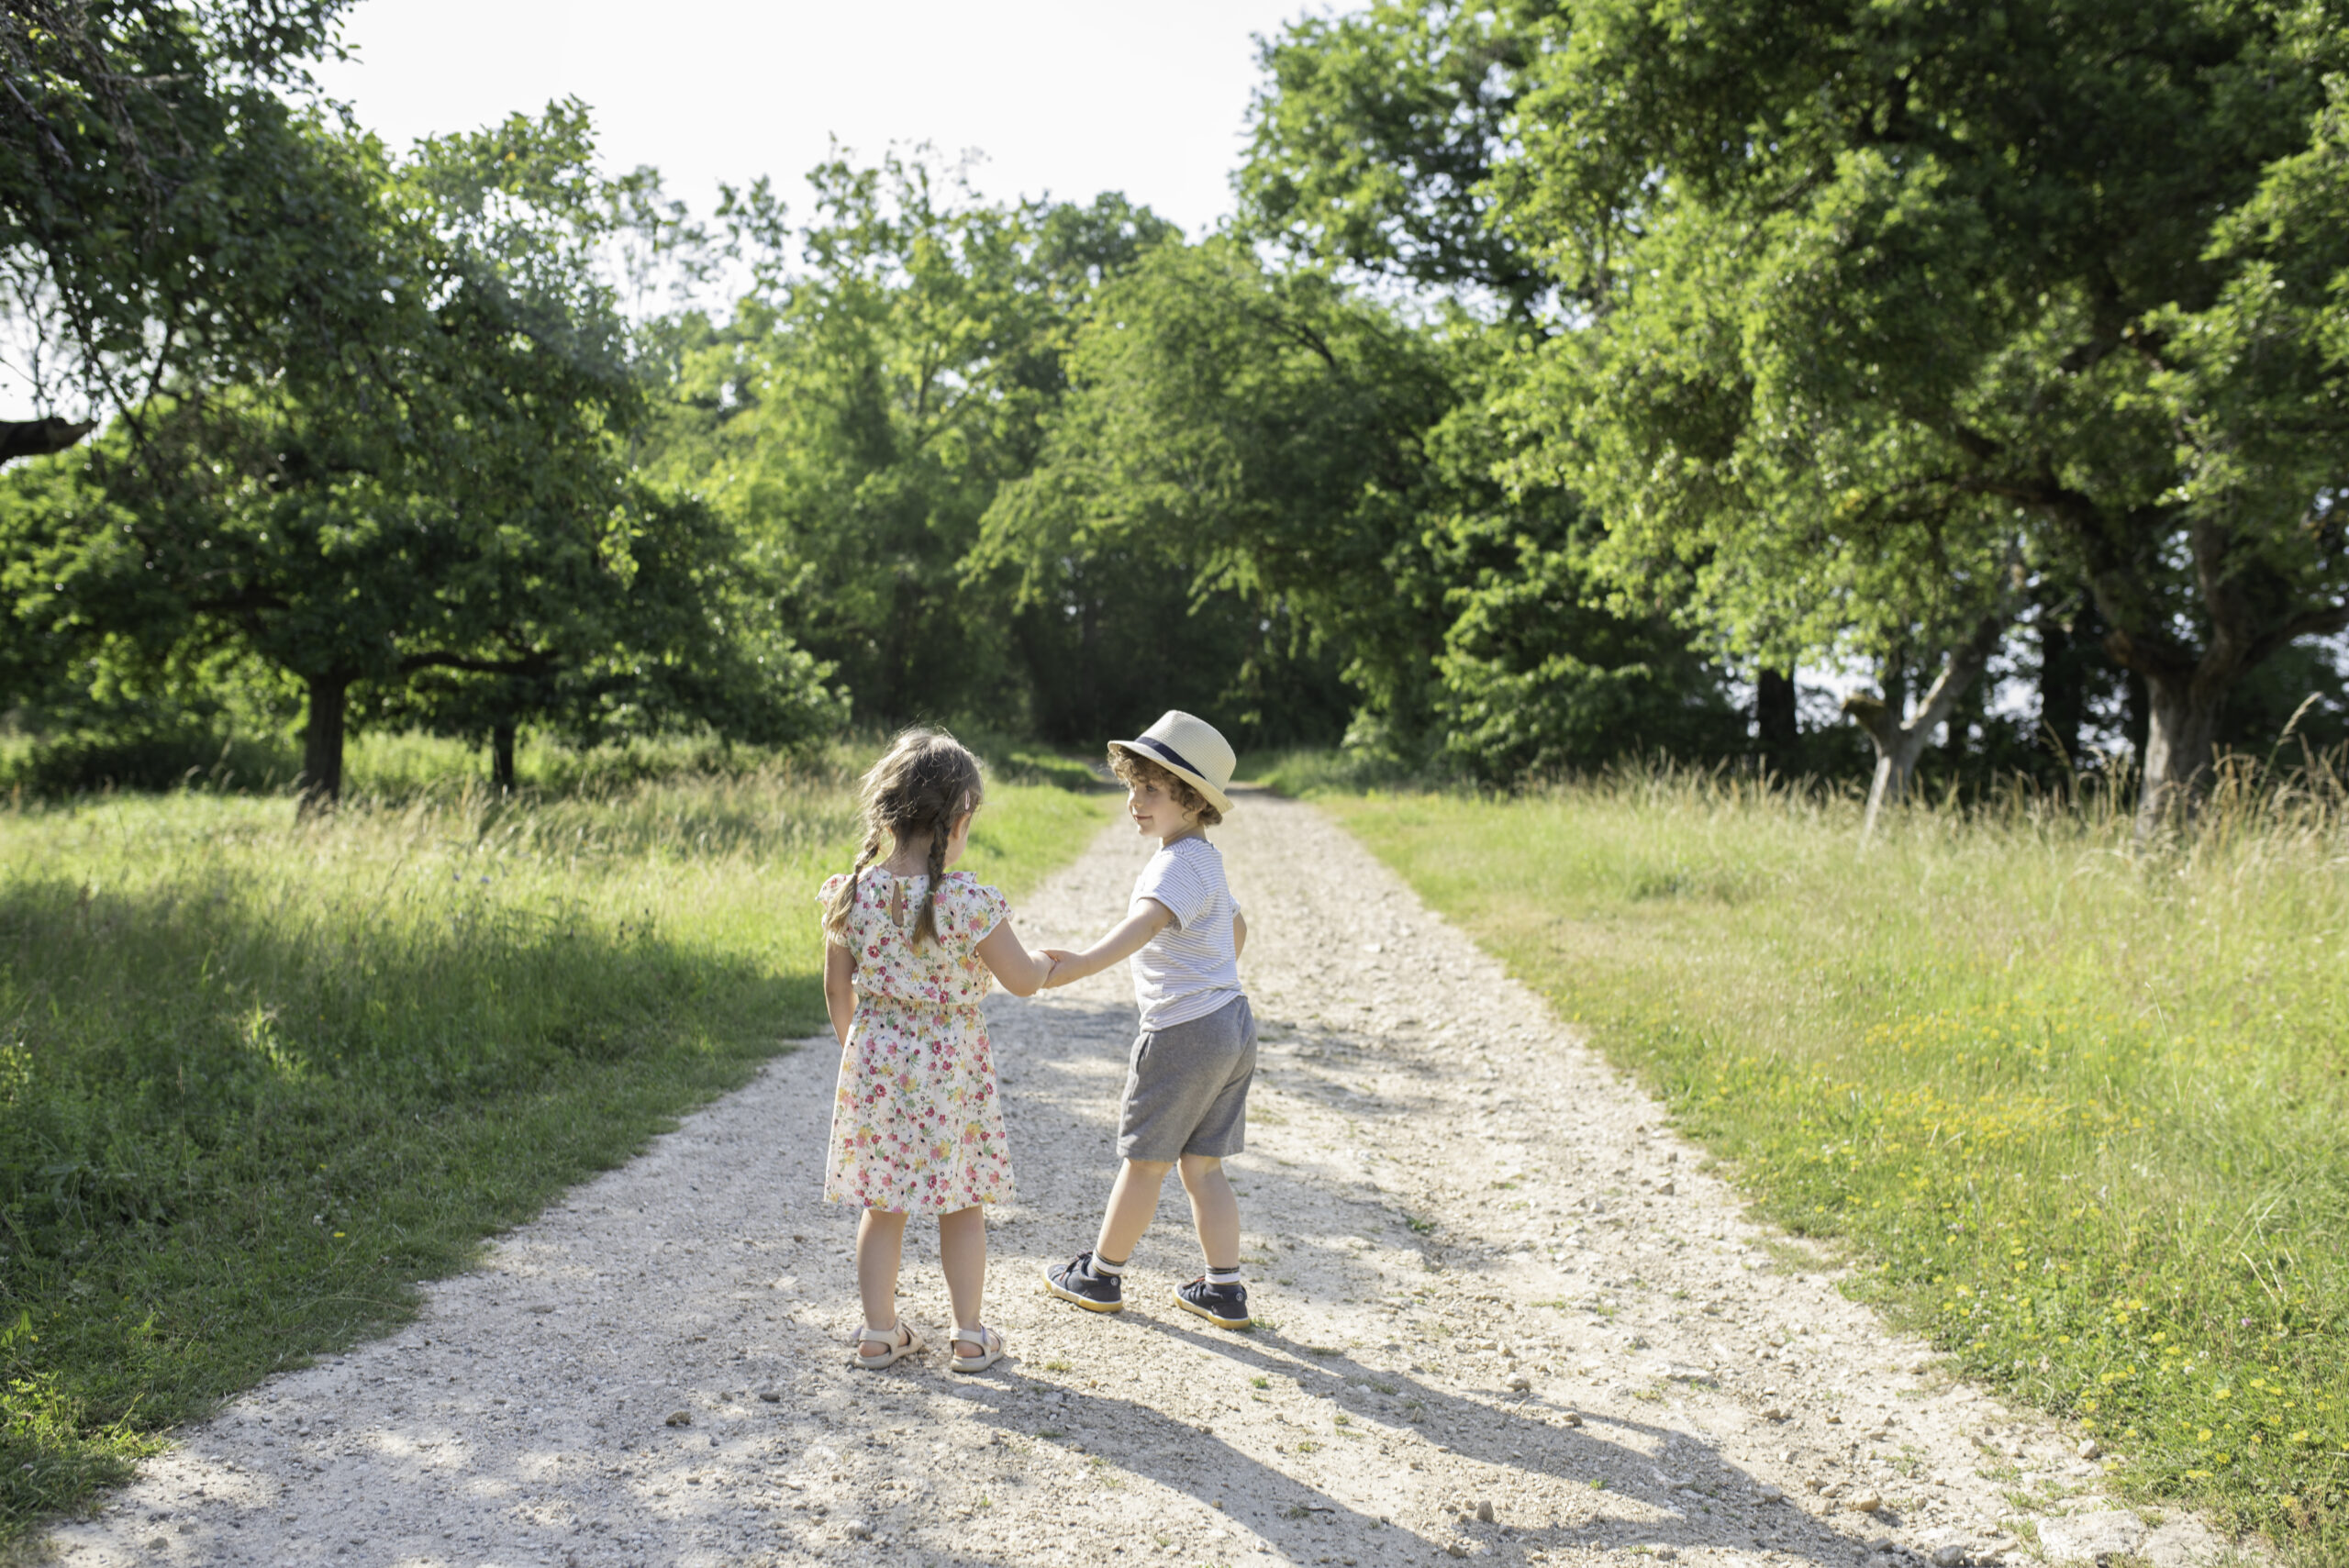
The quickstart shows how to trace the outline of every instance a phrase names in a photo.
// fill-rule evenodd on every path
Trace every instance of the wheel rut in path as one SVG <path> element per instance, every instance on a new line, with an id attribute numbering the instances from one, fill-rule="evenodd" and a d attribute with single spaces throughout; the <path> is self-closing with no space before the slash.
<path id="1" fill-rule="evenodd" d="M 1567 1563 L 1610 1562 L 1627 1549 L 1692 1563 L 1980 1562 L 2132 1551 L 2165 1566 L 2210 1558 L 2221 1543 L 2188 1518 L 2156 1524 L 2110 1503 L 2071 1438 L 1936 1370 L 1928 1351 L 1837 1294 L 1836 1274 L 1742 1218 L 1741 1199 L 1665 1128 L 1659 1110 L 1339 828 L 1309 806 L 1250 791 L 1217 838 L 1252 928 L 1243 970 L 1264 1034 L 1245 1154 L 1235 1158 L 1257 1330 L 1227 1334 L 1177 1310 L 1170 1290 L 1198 1268 L 1179 1185 L 1172 1182 L 1118 1317 L 1088 1315 L 1041 1294 L 1040 1269 L 1088 1245 L 1114 1167 L 1114 1123 L 1135 1014 L 1122 969 L 1032 1000 L 990 1001 L 1019 1194 L 994 1216 L 989 1307 L 1014 1356 L 977 1377 L 945 1368 L 946 1301 L 930 1223 L 911 1227 L 901 1308 L 933 1348 L 885 1373 L 851 1369 L 852 1211 L 819 1199 L 836 1051 L 812 1041 L 493 1246 L 480 1271 L 428 1286 L 420 1317 L 399 1333 L 266 1383 L 195 1427 L 93 1518 L 58 1527 L 50 1542 L 65 1563 L 520 1565 L 804 1563 L 1423 1563 L 1455 1556 Z M 1015 912 L 1032 944 L 1082 942 L 1117 918 L 1149 846 L 1119 822 Z"/>

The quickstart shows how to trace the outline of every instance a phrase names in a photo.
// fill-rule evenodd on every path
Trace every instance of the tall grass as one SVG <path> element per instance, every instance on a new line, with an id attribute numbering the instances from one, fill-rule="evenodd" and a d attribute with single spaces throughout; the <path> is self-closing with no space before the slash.
<path id="1" fill-rule="evenodd" d="M 220 734 L 194 729 L 128 737 L 81 733 L 40 739 L 15 730 L 0 717 L 0 796 L 15 801 L 61 799 L 115 790 L 188 790 L 276 795 L 292 789 L 302 766 L 301 739 L 294 728 Z M 607 795 L 628 786 L 662 781 L 832 773 L 861 765 L 882 746 L 879 735 L 853 735 L 781 756 L 764 749 L 733 745 L 707 733 L 628 739 L 589 748 L 574 748 L 526 729 L 517 749 L 516 794 L 525 799 Z M 351 735 L 344 751 L 344 797 L 357 805 L 402 805 L 421 796 L 447 799 L 486 785 L 491 769 L 485 746 L 417 732 L 370 730 Z M 1007 733 L 958 724 L 954 733 L 983 756 L 997 781 L 1087 787 L 1098 777 L 1094 766 Z"/>
<path id="2" fill-rule="evenodd" d="M 2142 1496 L 2188 1498 L 2271 1535 L 2307 1562 L 2349 1558 L 2349 796 L 2321 762 L 2285 778 L 2244 763 L 2229 769 L 2195 832 L 2141 850 L 2125 798 L 2093 786 L 2073 799 L 2019 788 L 1976 807 L 1908 810 L 1862 855 L 1857 798 L 1666 771 L 1638 772 L 1517 798 L 1326 791 L 1319 796 L 1373 850 L 1665 1098 L 1685 1129 L 1721 1156 L 1769 1212 L 1795 1231 L 1840 1239 L 1865 1266 L 1864 1291 L 1932 1336 L 1965 1370 L 2076 1419 L 2100 1440 L 2117 1480 Z"/>
<path id="3" fill-rule="evenodd" d="M 853 852 L 853 809 L 845 766 L 765 765 L 643 783 L 611 769 L 584 795 L 553 794 L 542 779 L 511 800 L 360 751 L 361 804 L 302 825 L 285 798 L 185 792 L 0 810 L 0 1540 L 115 1476 L 173 1425 L 261 1376 L 396 1322 L 410 1309 L 412 1282 L 465 1266 L 483 1236 L 525 1218 L 565 1185 L 623 1159 L 684 1109 L 737 1084 L 787 1040 L 823 1027 L 814 888 Z M 1017 892 L 1083 845 L 1105 817 L 1101 800 L 1055 788 L 996 783 L 974 829 L 966 867 Z"/>

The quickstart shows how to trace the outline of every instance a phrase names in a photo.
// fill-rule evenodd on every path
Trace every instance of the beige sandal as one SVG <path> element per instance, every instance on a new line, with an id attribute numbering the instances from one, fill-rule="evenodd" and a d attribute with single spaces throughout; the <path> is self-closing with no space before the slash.
<path id="1" fill-rule="evenodd" d="M 893 1365 L 906 1357 L 918 1353 L 926 1348 L 920 1337 L 900 1319 L 887 1330 L 876 1330 L 867 1325 L 863 1328 L 853 1343 L 857 1348 L 867 1342 L 883 1344 L 888 1348 L 880 1355 L 867 1355 L 859 1349 L 854 1357 L 855 1365 L 865 1370 L 880 1370 Z M 900 1344 L 896 1338 L 902 1332 L 905 1340 Z"/>
<path id="2" fill-rule="evenodd" d="M 957 1329 L 951 1342 L 956 1349 L 950 1363 L 952 1370 L 960 1373 L 975 1373 L 988 1369 L 1004 1358 L 1007 1350 L 1002 1337 L 991 1327 L 981 1325 L 976 1331 Z M 974 1344 L 979 1348 L 976 1354 L 964 1354 L 959 1347 Z"/>

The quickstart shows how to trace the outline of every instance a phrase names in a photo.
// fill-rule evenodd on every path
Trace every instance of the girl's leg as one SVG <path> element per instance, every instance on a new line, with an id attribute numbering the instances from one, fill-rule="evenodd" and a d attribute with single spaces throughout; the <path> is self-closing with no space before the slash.
<path id="1" fill-rule="evenodd" d="M 1170 1162 L 1129 1159 L 1121 1164 L 1097 1239 L 1095 1256 L 1119 1265 L 1127 1262 L 1154 1216 L 1160 1191 Z"/>
<path id="2" fill-rule="evenodd" d="M 983 1207 L 975 1204 L 939 1218 L 941 1264 L 946 1279 L 957 1330 L 974 1330 L 980 1327 L 986 1267 L 986 1238 Z"/>
<path id="3" fill-rule="evenodd" d="M 855 1246 L 856 1272 L 866 1329 L 890 1330 L 896 1325 L 896 1293 L 907 1215 L 904 1212 L 867 1208 L 860 1219 Z M 867 1340 L 861 1346 L 864 1354 L 879 1354 L 890 1348 L 887 1343 Z"/>
<path id="4" fill-rule="evenodd" d="M 1241 1250 L 1241 1231 L 1237 1201 L 1219 1158 L 1186 1154 L 1180 1159 L 1180 1177 L 1191 1202 L 1197 1233 L 1208 1268 L 1218 1270 L 1237 1269 Z"/>

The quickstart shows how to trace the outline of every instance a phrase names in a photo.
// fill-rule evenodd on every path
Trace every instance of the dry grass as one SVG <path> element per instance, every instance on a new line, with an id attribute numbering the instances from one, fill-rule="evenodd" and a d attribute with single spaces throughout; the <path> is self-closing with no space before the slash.
<path id="1" fill-rule="evenodd" d="M 285 798 L 183 793 L 0 811 L 0 1542 L 117 1475 L 173 1424 L 267 1373 L 399 1321 L 409 1309 L 411 1282 L 466 1266 L 481 1237 L 526 1218 L 571 1182 L 622 1160 L 682 1111 L 737 1084 L 788 1040 L 823 1027 L 815 887 L 853 853 L 846 759 L 644 778 L 609 771 L 583 794 L 494 800 L 476 784 L 427 780 L 302 826 Z M 996 784 L 974 830 L 968 868 L 1017 892 L 1086 843 L 1104 817 L 1102 800 L 1047 786 Z"/>
<path id="2" fill-rule="evenodd" d="M 1665 772 L 1632 773 L 1516 798 L 1330 791 L 1319 796 L 1374 850 L 1666 1098 L 1679 1118 L 1795 1232 L 1835 1239 L 1869 1264 L 1869 1292 L 1937 1338 L 1968 1370 L 2095 1429 L 2128 1488 L 2210 1505 L 2316 1562 L 2349 1552 L 2349 798 L 2335 770 L 2317 761 L 2286 777 L 2243 762 L 2230 766 L 2196 832 L 2141 851 L 2123 795 L 2090 789 L 2073 800 L 2020 789 L 1972 810 L 1914 808 L 1862 855 L 1855 798 Z"/>

